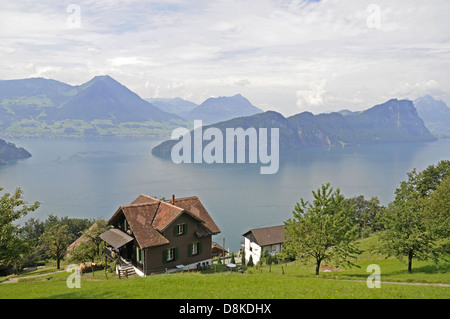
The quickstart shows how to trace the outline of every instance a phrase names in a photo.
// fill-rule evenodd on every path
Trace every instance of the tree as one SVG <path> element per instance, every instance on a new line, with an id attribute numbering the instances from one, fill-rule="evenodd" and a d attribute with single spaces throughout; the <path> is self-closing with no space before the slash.
<path id="1" fill-rule="evenodd" d="M 35 211 L 40 205 L 39 201 L 30 206 L 23 200 L 23 193 L 20 188 L 17 188 L 14 194 L 5 193 L 0 199 L 0 264 L 11 265 L 15 263 L 20 259 L 22 255 L 28 251 L 29 247 L 24 240 L 19 237 L 19 226 L 14 224 L 16 220 L 23 217 L 29 213 Z M 4 189 L 0 187 L 0 192 Z"/>
<path id="2" fill-rule="evenodd" d="M 448 219 L 449 210 L 447 193 L 448 181 L 450 174 L 450 161 L 442 161 L 437 166 L 431 165 L 423 171 L 418 173 L 415 169 L 408 174 L 408 180 L 401 183 L 400 187 L 396 189 L 394 201 L 390 204 L 383 217 L 383 223 L 386 229 L 380 236 L 382 243 L 381 251 L 390 256 L 394 256 L 399 259 L 408 258 L 408 272 L 411 273 L 413 259 L 424 260 L 433 259 L 436 263 L 442 255 L 443 245 L 442 238 L 448 238 L 449 218 Z M 446 180 L 441 186 L 442 180 Z"/>
<path id="3" fill-rule="evenodd" d="M 315 274 L 319 274 L 321 262 L 334 260 L 339 263 L 345 263 L 348 265 L 355 265 L 350 262 L 350 258 L 356 258 L 356 255 L 361 253 L 357 248 L 354 242 L 358 238 L 357 225 L 353 223 L 351 219 L 352 213 L 352 206 L 347 203 L 338 188 L 335 192 L 329 183 L 324 185 L 315 192 L 313 191 L 314 200 L 312 204 L 301 199 L 301 204 L 297 203 L 293 212 L 294 218 L 286 221 L 285 235 L 286 239 L 283 246 L 284 255 L 295 254 L 296 257 L 300 257 L 307 261 L 312 259 L 315 261 L 316 269 Z"/>
<path id="4" fill-rule="evenodd" d="M 69 233 L 69 229 L 68 225 L 64 224 L 52 224 L 49 228 L 45 230 L 41 237 L 41 241 L 48 250 L 50 256 L 55 257 L 57 262 L 57 269 L 60 269 L 60 263 L 64 256 L 66 252 L 67 247 L 70 242 L 72 238 Z"/>
<path id="5" fill-rule="evenodd" d="M 70 251 L 70 260 L 76 262 L 84 262 L 88 261 L 95 262 L 96 260 L 101 258 L 104 254 L 105 243 L 99 236 L 107 230 L 106 221 L 104 220 L 99 220 L 90 227 L 82 232 L 81 238 L 84 239 L 79 246 Z"/>
<path id="6" fill-rule="evenodd" d="M 450 238 L 450 176 L 444 178 L 440 184 L 432 194 L 427 202 L 426 206 L 426 210 L 428 215 L 428 219 L 432 222 L 429 226 L 433 231 L 439 238 L 448 239 Z"/>
<path id="7" fill-rule="evenodd" d="M 382 225 L 379 220 L 385 207 L 380 205 L 380 201 L 377 197 L 373 197 L 369 200 L 366 200 L 363 195 L 347 199 L 346 200 L 349 204 L 353 206 L 354 210 L 353 214 L 351 219 L 358 224 L 358 231 L 359 237 L 367 237 L 371 233 L 382 229 Z"/>
<path id="8" fill-rule="evenodd" d="M 264 261 L 265 261 L 267 254 L 267 252 L 263 250 L 260 255 L 260 257 L 258 263 L 259 266 L 262 266 Z"/>
<path id="9" fill-rule="evenodd" d="M 432 193 L 439 186 L 443 179 L 450 176 L 450 160 L 444 160 L 435 165 L 429 165 L 426 169 L 419 173 L 417 173 L 415 168 L 412 172 L 408 173 L 408 182 L 413 185 L 415 191 L 422 197 L 429 197 Z"/>
<path id="10" fill-rule="evenodd" d="M 74 218 L 70 218 L 66 216 L 59 219 L 59 223 L 67 224 L 69 228 L 69 233 L 76 238 L 80 236 L 83 232 L 90 228 L 95 222 L 95 220 L 88 219 Z"/>
<path id="11" fill-rule="evenodd" d="M 424 219 L 423 213 L 424 209 L 422 199 L 412 197 L 405 201 L 398 200 L 393 204 L 388 206 L 389 208 L 384 215 L 383 222 L 387 230 L 380 234 L 380 238 L 382 241 L 382 251 L 389 256 L 394 256 L 401 260 L 406 256 L 408 260 L 408 273 L 412 272 L 412 262 L 414 257 L 420 260 L 425 260 L 431 257 L 432 247 L 434 240 L 432 234 L 428 233 Z M 405 191 L 402 186 L 401 194 Z"/>
<path id="12" fill-rule="evenodd" d="M 25 241 L 29 247 L 27 254 L 23 256 L 23 261 L 25 266 L 28 265 L 28 266 L 37 265 L 38 261 L 43 259 L 46 254 L 45 249 L 39 245 L 39 240 L 40 236 L 44 233 L 44 223 L 34 218 L 29 218 L 24 224 L 24 226 L 19 229 L 19 237 Z"/>
<path id="13" fill-rule="evenodd" d="M 36 245 L 40 237 L 44 232 L 44 223 L 35 218 L 31 218 L 26 221 L 25 220 L 24 226 L 20 228 L 20 236 L 24 239 L 28 241 L 34 242 Z"/>
<path id="14" fill-rule="evenodd" d="M 250 255 L 249 260 L 247 264 L 248 267 L 253 267 L 254 265 L 252 255 Z"/>

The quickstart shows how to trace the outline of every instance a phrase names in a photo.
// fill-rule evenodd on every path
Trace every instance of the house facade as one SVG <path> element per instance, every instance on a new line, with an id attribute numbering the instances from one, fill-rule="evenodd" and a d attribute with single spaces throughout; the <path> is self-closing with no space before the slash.
<path id="1" fill-rule="evenodd" d="M 283 242 L 285 241 L 284 230 L 286 226 L 282 224 L 281 226 L 277 226 L 254 229 L 250 230 L 242 235 L 244 238 L 244 242 L 243 247 L 245 254 L 245 260 L 247 264 L 251 256 L 254 263 L 258 263 L 261 258 L 262 252 L 265 252 L 269 254 L 274 255 L 280 252 L 283 246 Z"/>
<path id="2" fill-rule="evenodd" d="M 212 254 L 211 250 L 212 242 L 212 235 L 219 234 L 220 230 L 197 197 L 175 199 L 174 197 L 169 201 L 162 201 L 146 195 L 141 195 L 129 205 L 121 206 L 110 219 L 107 224 L 113 228 L 99 236 L 107 243 L 107 254 L 113 258 L 118 255 L 123 262 L 133 266 L 136 273 L 142 276 L 178 269 L 193 269 L 198 265 L 211 264 Z"/>

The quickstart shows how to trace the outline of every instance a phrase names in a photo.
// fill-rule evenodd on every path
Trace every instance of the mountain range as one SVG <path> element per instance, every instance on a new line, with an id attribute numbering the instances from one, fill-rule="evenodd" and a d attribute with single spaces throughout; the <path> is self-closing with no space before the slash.
<path id="1" fill-rule="evenodd" d="M 211 97 L 198 105 L 180 98 L 166 99 L 144 99 L 108 75 L 95 77 L 83 84 L 75 86 L 51 79 L 37 78 L 0 81 L 0 137 L 73 137 L 98 135 L 162 137 L 167 137 L 174 128 L 192 126 L 192 120 L 202 120 L 204 124 L 233 125 L 242 121 L 246 123 L 263 121 L 277 112 L 264 112 L 240 94 L 228 97 Z M 392 100 L 362 112 L 343 111 L 334 113 L 314 115 L 306 112 L 286 118 L 286 122 L 277 124 L 286 125 L 286 134 L 298 137 L 298 141 L 291 140 L 297 145 L 322 145 L 370 143 L 378 141 L 399 141 L 426 140 L 429 136 L 427 128 L 437 136 L 450 136 L 450 110 L 444 102 L 435 100 L 430 96 L 425 96 L 414 101 Z"/>
<path id="2" fill-rule="evenodd" d="M 264 112 L 240 94 L 228 97 L 210 97 L 199 105 L 179 98 L 163 99 L 157 98 L 143 99 L 108 75 L 95 77 L 81 85 L 74 86 L 51 79 L 37 78 L 0 81 L 0 137 L 43 137 L 118 136 L 168 137 L 175 127 L 192 127 L 192 120 L 202 120 L 205 128 L 214 126 L 225 132 L 225 128 L 280 128 L 280 150 L 293 150 L 313 146 L 325 146 L 329 147 L 351 145 L 393 142 L 423 142 L 432 141 L 439 137 L 450 136 L 450 109 L 444 102 L 436 100 L 430 96 L 425 96 L 414 101 L 393 99 L 361 112 L 343 111 L 316 115 L 306 112 L 287 117 L 273 111 Z M 29 153 L 1 140 L 0 145 L 0 162 L 6 162 L 11 159 L 29 157 Z M 155 147 L 152 152 L 156 155 L 167 156 L 175 142 L 169 140 Z"/>
<path id="3" fill-rule="evenodd" d="M 240 127 L 244 129 L 252 128 L 279 128 L 279 146 L 281 151 L 297 150 L 313 146 L 323 146 L 330 147 L 350 145 L 405 142 L 427 142 L 437 140 L 426 127 L 423 120 L 419 117 L 412 101 L 393 99 L 361 112 L 348 112 L 344 115 L 338 112 L 315 115 L 309 112 L 305 112 L 286 118 L 279 113 L 271 111 L 246 117 L 237 118 L 211 125 L 203 128 L 215 127 L 221 130 L 223 136 L 225 137 L 227 128 L 236 128 Z M 178 141 L 168 140 L 155 147 L 152 151 L 155 156 L 169 157 L 173 147 Z"/>
<path id="4" fill-rule="evenodd" d="M 184 100 L 180 98 L 166 99 L 151 98 L 146 100 L 162 110 L 178 115 L 183 118 L 190 121 L 197 120 L 201 120 L 205 124 L 211 124 L 227 120 L 238 117 L 256 115 L 254 114 L 263 113 L 263 111 L 255 106 L 247 99 L 240 94 L 229 97 L 224 96 L 220 97 L 212 97 L 207 99 L 199 105 L 189 101 Z"/>
<path id="5" fill-rule="evenodd" d="M 181 125 L 187 126 L 190 119 L 201 119 L 208 123 L 226 120 L 239 116 L 246 116 L 262 112 L 241 95 L 230 97 L 211 98 L 199 105 L 179 98 L 171 99 L 143 99 L 123 85 L 108 75 L 94 77 L 83 85 L 74 86 L 50 79 L 36 78 L 17 80 L 6 80 L 0 81 L 0 132 L 1 136 L 21 137 L 31 136 L 45 137 L 58 136 L 67 137 L 93 135 L 137 136 L 169 136 L 171 130 Z"/>

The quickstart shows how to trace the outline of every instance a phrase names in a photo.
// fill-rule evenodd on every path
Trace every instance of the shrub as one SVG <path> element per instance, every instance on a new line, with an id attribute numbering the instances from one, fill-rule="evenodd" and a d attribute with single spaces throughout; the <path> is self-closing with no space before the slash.
<path id="1" fill-rule="evenodd" d="M 252 255 L 250 255 L 249 260 L 247 264 L 248 267 L 253 267 L 254 265 Z"/>

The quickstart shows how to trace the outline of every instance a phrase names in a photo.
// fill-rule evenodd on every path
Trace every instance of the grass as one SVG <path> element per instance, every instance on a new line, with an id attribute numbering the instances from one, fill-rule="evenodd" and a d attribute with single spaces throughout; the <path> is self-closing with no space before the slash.
<path id="1" fill-rule="evenodd" d="M 216 271 L 156 275 L 140 278 L 119 279 L 110 273 L 106 279 L 104 271 L 83 274 L 81 280 L 81 289 L 69 289 L 65 283 L 70 273 L 65 272 L 20 280 L 17 284 L 0 284 L 0 298 L 25 299 L 143 299 L 316 299 L 450 299 L 450 278 L 449 274 L 450 262 L 436 265 L 431 262 L 413 262 L 413 273 L 409 274 L 405 263 L 394 259 L 386 259 L 382 256 L 370 252 L 371 247 L 377 244 L 377 237 L 371 237 L 361 241 L 360 248 L 364 250 L 357 263 L 361 268 L 342 269 L 332 272 L 321 272 L 319 276 L 314 275 L 314 265 L 305 265 L 297 261 L 278 265 L 248 268 L 243 274 L 236 272 L 225 272 L 224 265 L 216 265 Z M 369 264 L 378 264 L 381 269 L 381 289 L 368 289 L 366 281 L 369 274 L 366 270 Z"/>
<path id="2" fill-rule="evenodd" d="M 297 265 L 288 265 L 284 275 L 275 271 L 277 267 L 272 267 L 272 272 L 268 273 L 268 268 L 264 267 L 244 274 L 223 272 L 211 274 L 193 273 L 186 273 L 158 275 L 141 278 L 118 279 L 114 277 L 104 278 L 104 272 L 83 275 L 80 289 L 69 289 L 66 284 L 66 279 L 70 273 L 61 273 L 47 276 L 28 282 L 0 285 L 0 298 L 25 299 L 31 298 L 58 299 L 136 299 L 242 299 L 354 299 L 358 298 L 369 299 L 400 299 L 404 298 L 411 299 L 448 299 L 450 291 L 449 287 L 389 284 L 383 283 L 380 289 L 369 289 L 364 281 L 352 281 L 338 280 L 325 276 L 303 276 L 296 273 Z"/>

